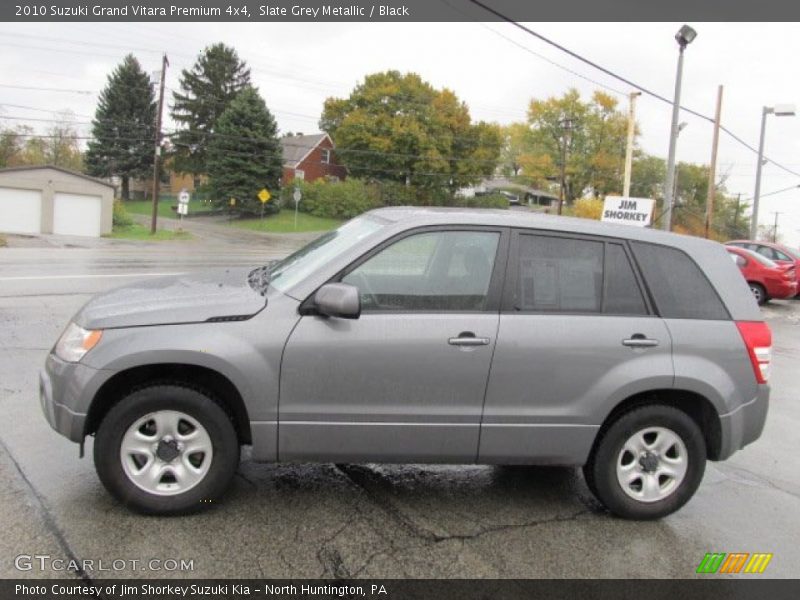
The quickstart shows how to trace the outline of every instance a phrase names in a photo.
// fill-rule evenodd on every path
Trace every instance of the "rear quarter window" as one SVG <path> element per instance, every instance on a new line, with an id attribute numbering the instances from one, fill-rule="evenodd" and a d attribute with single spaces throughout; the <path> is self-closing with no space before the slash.
<path id="1" fill-rule="evenodd" d="M 671 247 L 639 242 L 631 242 L 632 249 L 660 314 L 663 318 L 712 320 L 726 320 L 730 318 L 724 305 L 706 276 L 693 260 L 684 252 Z"/>

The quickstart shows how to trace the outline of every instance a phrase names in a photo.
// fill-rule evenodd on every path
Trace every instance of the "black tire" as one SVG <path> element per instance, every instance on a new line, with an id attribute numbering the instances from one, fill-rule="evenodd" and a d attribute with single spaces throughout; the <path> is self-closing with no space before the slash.
<path id="1" fill-rule="evenodd" d="M 766 289 L 761 284 L 754 282 L 749 282 L 749 286 L 752 293 L 756 300 L 758 305 L 764 305 L 769 299 Z"/>
<path id="2" fill-rule="evenodd" d="M 102 483 L 111 494 L 126 506 L 144 514 L 184 514 L 212 506 L 229 486 L 239 464 L 240 448 L 234 427 L 228 414 L 209 396 L 199 391 L 178 385 L 164 385 L 158 384 L 134 391 L 114 405 L 98 426 L 94 446 L 94 460 L 96 470 Z M 149 493 L 135 484 L 125 472 L 120 454 L 123 437 L 128 429 L 139 419 L 150 413 L 167 410 L 178 411 L 196 420 L 206 431 L 211 441 L 212 448 L 210 466 L 202 479 L 192 487 L 184 492 L 167 496 Z"/>
<path id="3" fill-rule="evenodd" d="M 662 405 L 646 405 L 624 413 L 600 433 L 588 461 L 583 470 L 588 487 L 606 508 L 619 517 L 635 520 L 654 520 L 669 515 L 683 506 L 695 493 L 703 477 L 707 457 L 704 436 L 695 421 L 685 413 L 673 407 Z M 649 427 L 662 427 L 670 430 L 680 438 L 686 448 L 688 459 L 686 472 L 680 484 L 665 498 L 651 502 L 644 502 L 627 495 L 617 477 L 617 462 L 625 444 L 634 434 Z"/>

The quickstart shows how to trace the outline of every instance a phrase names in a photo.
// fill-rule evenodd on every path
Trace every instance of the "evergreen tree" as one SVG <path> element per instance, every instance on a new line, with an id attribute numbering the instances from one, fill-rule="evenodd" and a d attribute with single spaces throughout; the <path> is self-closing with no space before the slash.
<path id="1" fill-rule="evenodd" d="M 250 83 L 250 71 L 245 62 L 240 60 L 235 50 L 219 42 L 205 49 L 190 70 L 183 70 L 180 85 L 182 91 L 173 93 L 172 117 L 182 128 L 172 139 L 175 149 L 175 167 L 177 171 L 200 175 L 206 173 L 207 148 L 219 117 L 226 109 L 237 94 Z"/>
<path id="2" fill-rule="evenodd" d="M 257 90 L 247 86 L 238 94 L 218 120 L 208 146 L 207 171 L 209 178 L 209 187 L 214 196 L 214 202 L 219 206 L 227 205 L 231 197 L 236 198 L 238 208 L 246 212 L 256 213 L 262 209 L 257 194 L 262 188 L 268 189 L 274 198 L 266 206 L 269 211 L 274 211 L 282 170 L 282 150 L 277 134 L 277 124 Z"/>
<path id="3" fill-rule="evenodd" d="M 156 104 L 153 87 L 149 78 L 133 55 L 128 55 L 109 76 L 107 85 L 100 95 L 92 130 L 93 140 L 89 142 L 85 158 L 86 169 L 89 174 L 99 177 L 120 176 L 122 183 L 122 200 L 129 199 L 129 178 L 147 175 L 153 164 Z"/>

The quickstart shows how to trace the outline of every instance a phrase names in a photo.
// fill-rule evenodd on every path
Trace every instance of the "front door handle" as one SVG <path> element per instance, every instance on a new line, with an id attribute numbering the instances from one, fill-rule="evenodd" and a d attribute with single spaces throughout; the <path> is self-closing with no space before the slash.
<path id="1" fill-rule="evenodd" d="M 456 346 L 482 346 L 489 345 L 490 341 L 489 337 L 476 337 L 473 332 L 462 332 L 456 337 L 452 337 L 448 339 L 448 344 Z"/>
<path id="2" fill-rule="evenodd" d="M 659 345 L 659 340 L 648 338 L 643 334 L 638 333 L 631 336 L 630 338 L 622 340 L 622 345 L 629 347 L 638 348 L 654 347 Z"/>

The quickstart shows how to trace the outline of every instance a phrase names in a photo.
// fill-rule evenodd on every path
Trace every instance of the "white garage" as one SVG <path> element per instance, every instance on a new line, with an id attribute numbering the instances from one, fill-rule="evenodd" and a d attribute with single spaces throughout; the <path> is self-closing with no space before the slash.
<path id="1" fill-rule="evenodd" d="M 114 186 L 106 182 L 59 167 L 42 166 L 38 167 L 19 167 L 0 169 L 0 232 L 24 234 L 49 233 L 74 236 L 97 237 L 111 232 L 114 194 Z"/>
<path id="2" fill-rule="evenodd" d="M 40 191 L 0 187 L 0 230 L 8 233 L 27 234 L 35 234 L 40 233 L 42 217 L 42 195 Z"/>
<path id="3" fill-rule="evenodd" d="M 101 217 L 102 211 L 101 205 L 102 201 L 102 196 L 66 193 L 58 193 L 54 194 L 53 219 L 53 233 L 57 234 L 99 237 L 102 231 Z"/>

